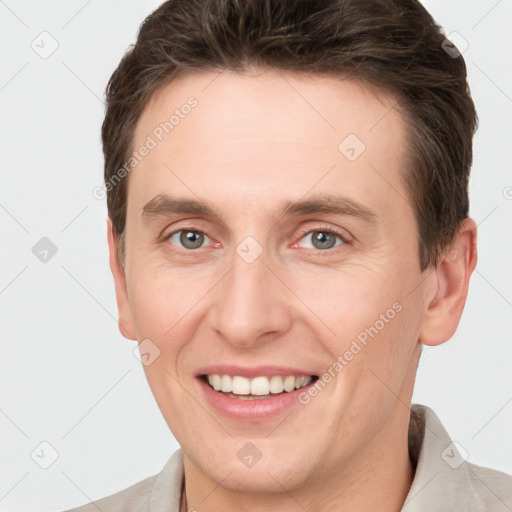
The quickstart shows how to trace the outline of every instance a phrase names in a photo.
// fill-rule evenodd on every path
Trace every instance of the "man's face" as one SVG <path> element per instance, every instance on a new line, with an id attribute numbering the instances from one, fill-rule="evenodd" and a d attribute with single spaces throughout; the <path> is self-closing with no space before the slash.
<path id="1" fill-rule="evenodd" d="M 148 350 L 146 375 L 160 409 L 185 454 L 186 465 L 223 486 L 242 491 L 281 492 L 346 471 L 363 455 L 402 441 L 419 353 L 418 336 L 433 287 L 419 269 L 417 225 L 404 183 L 406 127 L 390 96 L 363 86 L 360 82 L 268 71 L 252 76 L 224 72 L 182 76 L 160 90 L 147 106 L 136 128 L 134 150 L 148 143 L 148 135 L 157 143 L 129 175 L 126 233 L 126 277 L 129 311 L 121 311 L 121 321 Z M 235 396 L 212 389 L 203 375 L 210 374 L 213 384 L 236 385 Z M 197 202 L 211 209 L 179 208 L 163 199 Z M 157 128 L 179 109 L 179 120 L 168 134 Z M 312 375 L 313 381 L 299 390 L 278 392 L 281 386 L 304 385 Z M 193 108 L 181 108 L 192 95 L 198 102 Z M 258 396 L 243 395 L 250 387 Z"/>

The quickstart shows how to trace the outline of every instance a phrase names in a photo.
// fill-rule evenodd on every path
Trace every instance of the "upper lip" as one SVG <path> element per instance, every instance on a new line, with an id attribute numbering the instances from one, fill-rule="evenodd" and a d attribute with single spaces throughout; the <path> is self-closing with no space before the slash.
<path id="1" fill-rule="evenodd" d="M 303 369 L 271 365 L 264 365 L 253 367 L 230 365 L 209 365 L 198 370 L 196 374 L 198 376 L 216 374 L 222 375 L 239 376 L 249 378 L 253 378 L 261 376 L 266 376 L 270 377 L 275 376 L 286 376 L 290 375 L 297 376 L 314 376 L 315 373 Z"/>

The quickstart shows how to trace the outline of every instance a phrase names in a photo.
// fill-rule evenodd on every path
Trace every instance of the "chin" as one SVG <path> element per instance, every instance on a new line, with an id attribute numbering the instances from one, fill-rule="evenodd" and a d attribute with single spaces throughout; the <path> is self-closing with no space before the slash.
<path id="1" fill-rule="evenodd" d="M 295 489 L 306 483 L 309 479 L 313 470 L 314 462 L 312 456 L 303 450 L 304 444 L 295 439 L 290 439 L 289 443 L 294 446 L 289 450 L 281 440 L 257 439 L 253 441 L 237 438 L 225 443 L 223 449 L 217 443 L 215 449 L 209 452 L 202 451 L 195 453 L 182 450 L 188 454 L 196 467 L 212 481 L 230 490 L 242 493 L 271 494 L 283 492 L 283 488 L 287 490 Z M 299 451 L 294 453 L 294 449 Z"/>

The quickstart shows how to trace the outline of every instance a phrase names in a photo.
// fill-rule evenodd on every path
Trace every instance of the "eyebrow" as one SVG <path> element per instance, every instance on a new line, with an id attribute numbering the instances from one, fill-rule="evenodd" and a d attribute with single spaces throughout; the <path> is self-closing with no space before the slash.
<path id="1" fill-rule="evenodd" d="M 313 197 L 309 200 L 293 202 L 286 202 L 283 211 L 284 216 L 299 215 L 304 215 L 314 213 L 336 214 L 355 217 L 369 223 L 375 223 L 378 219 L 378 215 L 368 207 L 347 197 L 329 194 Z"/>
<path id="2" fill-rule="evenodd" d="M 284 203 L 280 214 L 284 217 L 306 215 L 316 213 L 333 214 L 349 216 L 357 218 L 368 223 L 375 223 L 378 219 L 378 215 L 368 207 L 347 197 L 329 194 L 323 194 L 306 200 L 293 202 L 289 201 Z M 214 207 L 205 202 L 191 199 L 183 199 L 170 196 L 166 194 L 160 194 L 149 201 L 143 206 L 141 216 L 143 223 L 148 224 L 155 216 L 167 216 L 173 214 L 190 214 L 213 218 L 220 220 L 220 216 Z"/>
<path id="3" fill-rule="evenodd" d="M 155 216 L 164 216 L 172 214 L 186 214 L 199 215 L 207 217 L 220 218 L 213 208 L 208 205 L 207 203 L 195 200 L 175 198 L 165 194 L 160 194 L 152 199 L 143 206 L 141 216 L 143 223 L 148 224 Z"/>

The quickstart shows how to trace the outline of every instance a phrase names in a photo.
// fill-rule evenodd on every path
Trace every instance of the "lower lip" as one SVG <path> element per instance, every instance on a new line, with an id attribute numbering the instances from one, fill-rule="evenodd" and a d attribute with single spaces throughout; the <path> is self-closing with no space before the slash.
<path id="1" fill-rule="evenodd" d="M 298 395 L 306 390 L 315 383 L 313 382 L 299 389 L 289 392 L 284 392 L 279 394 L 271 395 L 267 398 L 247 399 L 242 399 L 231 397 L 224 393 L 214 390 L 199 377 L 198 382 L 207 401 L 214 409 L 224 415 L 235 419 L 246 420 L 258 420 L 270 418 L 278 415 L 294 406 L 300 406 L 298 399 Z"/>

